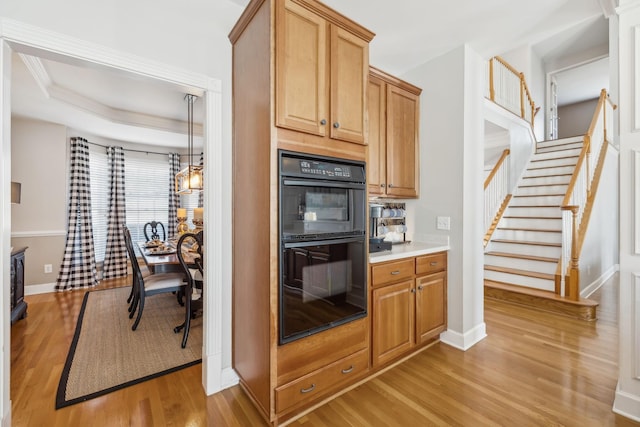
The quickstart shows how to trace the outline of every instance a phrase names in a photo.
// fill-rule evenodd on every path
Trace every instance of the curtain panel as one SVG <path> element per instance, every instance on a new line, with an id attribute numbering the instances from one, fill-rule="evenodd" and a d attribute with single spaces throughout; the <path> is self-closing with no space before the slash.
<path id="1" fill-rule="evenodd" d="M 109 209 L 107 234 L 105 256 L 103 270 L 103 279 L 122 277 L 127 276 L 127 251 L 124 239 L 123 227 L 126 223 L 125 192 L 125 174 L 124 170 L 125 164 L 124 151 L 122 147 L 106 147 L 108 159 L 109 175 Z"/>
<path id="2" fill-rule="evenodd" d="M 68 215 L 68 225 L 65 250 L 55 289 L 59 291 L 93 287 L 98 284 L 96 266 L 93 236 L 91 209 L 89 151 L 87 140 L 82 138 L 71 138 L 70 147 L 70 177 Z"/>
<path id="3" fill-rule="evenodd" d="M 169 180 L 168 215 L 168 238 L 172 238 L 176 235 L 177 221 L 177 208 L 180 207 L 180 196 L 176 194 L 175 183 L 175 177 L 180 171 L 180 155 L 177 153 L 169 153 Z"/>

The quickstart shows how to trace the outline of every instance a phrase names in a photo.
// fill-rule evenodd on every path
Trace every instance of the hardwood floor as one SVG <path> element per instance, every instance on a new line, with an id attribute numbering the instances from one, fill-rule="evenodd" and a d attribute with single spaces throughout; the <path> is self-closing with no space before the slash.
<path id="1" fill-rule="evenodd" d="M 541 426 L 554 425 L 577 426 L 640 426 L 611 412 L 617 378 L 618 330 L 617 326 L 618 278 L 617 274 L 592 297 L 600 301 L 597 322 L 586 322 L 545 313 L 499 301 L 485 300 L 485 317 L 488 337 L 464 353 L 440 343 L 320 407 L 290 424 L 294 426 L 472 426 L 495 425 Z M 242 390 L 236 386 L 209 397 L 204 396 L 201 384 L 201 364 L 82 403 L 58 410 L 54 409 L 55 392 L 74 331 L 83 292 L 28 296 L 28 317 L 12 326 L 11 389 L 13 426 L 266 426 Z M 110 281 L 100 287 L 122 286 L 125 281 Z"/>

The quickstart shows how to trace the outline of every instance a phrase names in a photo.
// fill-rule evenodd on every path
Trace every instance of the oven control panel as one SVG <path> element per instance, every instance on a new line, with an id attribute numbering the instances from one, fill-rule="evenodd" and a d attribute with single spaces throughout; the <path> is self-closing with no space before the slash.
<path id="1" fill-rule="evenodd" d="M 309 155 L 292 155 L 288 153 L 281 156 L 280 175 L 292 177 L 296 176 L 313 179 L 319 179 L 363 183 L 366 181 L 364 168 L 364 163 L 360 162 L 340 159 L 313 157 Z"/>
<path id="2" fill-rule="evenodd" d="M 351 178 L 351 166 L 342 166 L 321 162 L 300 160 L 300 169 L 302 174 L 309 174 L 317 176 L 340 177 Z"/>

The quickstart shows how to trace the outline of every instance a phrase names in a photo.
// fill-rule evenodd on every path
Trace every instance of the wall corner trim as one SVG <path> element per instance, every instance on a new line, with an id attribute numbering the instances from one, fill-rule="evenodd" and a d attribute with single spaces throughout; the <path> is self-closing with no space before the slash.
<path id="1" fill-rule="evenodd" d="M 467 350 L 486 337 L 486 324 L 482 322 L 470 330 L 463 334 L 449 329 L 442 333 L 440 337 L 441 342 L 464 351 Z"/>

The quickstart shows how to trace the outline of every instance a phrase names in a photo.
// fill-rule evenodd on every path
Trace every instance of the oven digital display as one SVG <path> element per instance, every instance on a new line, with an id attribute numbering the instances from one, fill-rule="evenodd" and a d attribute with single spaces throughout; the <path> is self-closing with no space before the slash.
<path id="1" fill-rule="evenodd" d="M 319 176 L 351 178 L 351 166 L 337 165 L 329 163 L 300 160 L 300 169 L 301 173 L 310 175 Z"/>

